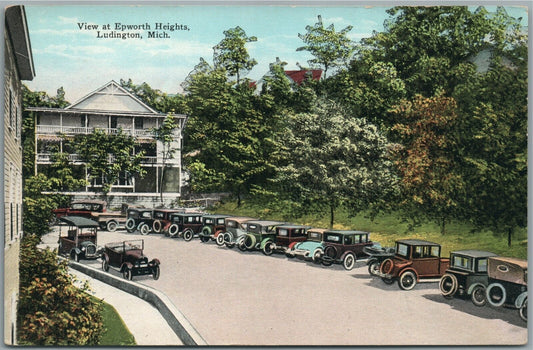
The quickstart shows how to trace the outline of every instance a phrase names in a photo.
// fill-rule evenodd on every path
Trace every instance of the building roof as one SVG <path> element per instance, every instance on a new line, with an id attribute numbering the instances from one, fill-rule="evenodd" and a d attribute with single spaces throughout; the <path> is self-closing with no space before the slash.
<path id="1" fill-rule="evenodd" d="M 28 30 L 24 6 L 11 6 L 6 8 L 5 13 L 5 26 L 13 48 L 14 52 L 15 63 L 21 80 L 33 80 L 35 73 L 31 45 Z"/>
<path id="2" fill-rule="evenodd" d="M 304 81 L 310 78 L 313 80 L 317 81 L 321 78 L 322 72 L 323 71 L 318 69 L 316 70 L 309 70 L 303 69 L 301 70 L 286 70 L 285 73 L 288 77 L 290 79 L 298 85 L 299 85 Z"/>
<path id="3" fill-rule="evenodd" d="M 65 108 L 67 110 L 71 109 L 84 110 L 118 111 L 123 112 L 159 114 L 161 114 L 156 111 L 147 105 L 138 98 L 114 81 L 112 80 L 103 86 L 97 89 Z"/>
<path id="4" fill-rule="evenodd" d="M 76 216 L 63 216 L 59 218 L 59 220 L 64 222 L 71 226 L 75 226 L 79 228 L 90 228 L 99 227 L 99 224 L 95 221 L 84 217 Z"/>

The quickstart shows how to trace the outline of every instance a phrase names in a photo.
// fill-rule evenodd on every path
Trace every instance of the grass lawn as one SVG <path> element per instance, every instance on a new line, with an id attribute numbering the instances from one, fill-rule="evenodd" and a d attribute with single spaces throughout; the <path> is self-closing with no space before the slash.
<path id="1" fill-rule="evenodd" d="M 519 229 L 513 234 L 511 247 L 507 247 L 507 233 L 495 233 L 491 231 L 473 231 L 473 226 L 467 223 L 459 222 L 450 222 L 446 227 L 446 234 L 442 235 L 437 224 L 430 222 L 425 222 L 411 229 L 408 221 L 404 220 L 396 213 L 386 213 L 379 215 L 372 220 L 363 213 L 354 217 L 350 216 L 340 208 L 335 214 L 335 222 L 334 229 L 350 229 L 367 231 L 372 232 L 370 236 L 373 241 L 378 242 L 383 246 L 394 246 L 395 239 L 413 238 L 431 241 L 442 245 L 442 256 L 447 257 L 451 251 L 467 249 L 487 250 L 503 256 L 527 259 L 527 228 Z M 214 209 L 217 213 L 232 215 L 246 216 L 283 221 L 288 221 L 292 223 L 309 225 L 315 227 L 328 228 L 329 222 L 329 213 L 313 216 L 308 215 L 302 217 L 289 219 L 279 213 L 275 213 L 243 202 L 238 209 L 235 202 L 226 202 L 221 204 Z"/>
<path id="2" fill-rule="evenodd" d="M 129 331 L 122 319 L 113 306 L 103 301 L 103 321 L 105 329 L 106 329 L 103 335 L 99 344 L 101 346 L 119 346 L 136 345 L 134 337 Z"/>

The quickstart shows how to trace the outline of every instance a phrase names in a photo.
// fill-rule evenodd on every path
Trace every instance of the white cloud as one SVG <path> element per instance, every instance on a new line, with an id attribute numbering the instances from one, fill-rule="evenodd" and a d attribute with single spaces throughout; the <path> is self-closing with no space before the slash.
<path id="1" fill-rule="evenodd" d="M 60 24 L 75 24 L 79 23 L 79 19 L 76 17 L 70 17 L 58 16 L 58 17 Z"/>

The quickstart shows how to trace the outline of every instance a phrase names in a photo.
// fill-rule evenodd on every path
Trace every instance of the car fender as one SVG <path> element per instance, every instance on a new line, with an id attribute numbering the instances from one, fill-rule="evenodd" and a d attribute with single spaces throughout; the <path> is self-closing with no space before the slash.
<path id="1" fill-rule="evenodd" d="M 519 309 L 522 305 L 522 304 L 527 297 L 527 291 L 523 292 L 515 299 L 515 307 Z"/>
<path id="2" fill-rule="evenodd" d="M 273 242 L 273 239 L 269 238 L 264 239 L 262 240 L 260 245 L 260 249 L 263 249 L 266 245 L 267 243 L 272 242 Z"/>
<path id="3" fill-rule="evenodd" d="M 123 272 L 126 268 L 131 269 L 133 268 L 133 264 L 129 262 L 126 262 L 121 265 L 120 272 Z"/>
<path id="4" fill-rule="evenodd" d="M 290 243 L 287 250 L 291 250 L 295 249 L 295 246 L 300 242 L 293 242 L 291 243 Z"/>
<path id="5" fill-rule="evenodd" d="M 217 238 L 219 234 L 224 233 L 224 230 L 218 230 L 214 233 L 214 237 Z"/>
<path id="6" fill-rule="evenodd" d="M 481 286 L 485 288 L 488 286 L 486 284 L 479 282 L 478 282 L 473 284 L 468 288 L 467 293 L 467 295 L 471 295 L 475 287 L 476 288 L 477 286 Z"/>
<path id="7" fill-rule="evenodd" d="M 102 253 L 101 255 L 101 259 L 107 261 L 109 264 L 109 257 L 106 253 Z"/>
<path id="8" fill-rule="evenodd" d="M 399 277 L 405 272 L 410 271 L 414 273 L 416 278 L 417 282 L 419 282 L 419 278 L 418 274 L 415 269 L 408 267 L 404 268 L 401 268 L 398 273 L 397 276 Z M 410 265 L 412 264 L 407 264 Z"/>
<path id="9" fill-rule="evenodd" d="M 341 253 L 340 260 L 342 260 L 343 261 L 346 256 L 347 255 L 351 253 L 355 258 L 357 261 L 357 257 L 355 253 L 355 252 L 349 250 L 345 251 L 342 255 Z"/>
<path id="10" fill-rule="evenodd" d="M 149 264 L 150 265 L 160 265 L 160 260 L 156 258 L 155 258 L 151 260 Z"/>
<path id="11" fill-rule="evenodd" d="M 378 262 L 378 259 L 376 258 L 371 258 L 367 260 L 366 265 L 369 265 L 375 262 Z"/>
<path id="12" fill-rule="evenodd" d="M 77 247 L 72 249 L 71 249 L 70 254 L 71 256 L 73 252 L 74 253 L 77 255 L 81 254 L 83 252 L 78 248 Z"/>

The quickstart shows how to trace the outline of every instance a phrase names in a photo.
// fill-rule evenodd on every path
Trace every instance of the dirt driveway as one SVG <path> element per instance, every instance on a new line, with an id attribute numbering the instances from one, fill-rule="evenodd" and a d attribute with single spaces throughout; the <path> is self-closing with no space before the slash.
<path id="1" fill-rule="evenodd" d="M 196 239 L 190 242 L 154 234 L 146 236 L 119 231 L 99 233 L 98 244 L 102 246 L 108 242 L 141 238 L 145 239 L 145 253 L 149 258 L 156 257 L 161 260 L 161 277 L 156 281 L 149 276 L 135 276 L 134 281 L 156 288 L 165 293 L 190 321 L 210 345 L 513 345 L 526 344 L 528 335 L 527 326 L 520 318 L 516 309 L 476 307 L 468 300 L 457 299 L 447 300 L 441 296 L 437 283 L 418 284 L 412 291 L 401 291 L 397 284 L 386 285 L 378 278 L 370 278 L 364 261 L 359 261 L 353 270 L 347 271 L 339 265 L 326 267 L 297 259 L 289 259 L 282 255 L 265 256 L 260 252 L 241 252 L 235 248 L 218 247 L 214 242 L 202 243 Z M 57 233 L 53 233 L 44 240 L 52 246 L 57 240 Z M 86 261 L 92 265 L 99 266 L 99 261 Z"/>

